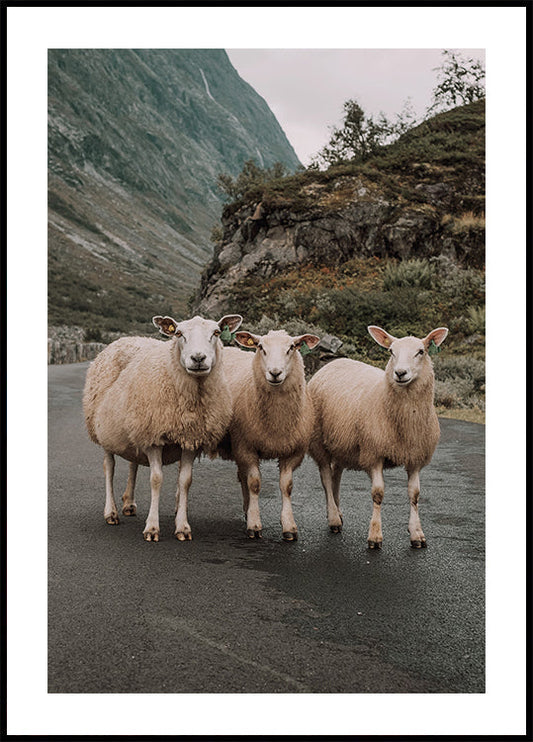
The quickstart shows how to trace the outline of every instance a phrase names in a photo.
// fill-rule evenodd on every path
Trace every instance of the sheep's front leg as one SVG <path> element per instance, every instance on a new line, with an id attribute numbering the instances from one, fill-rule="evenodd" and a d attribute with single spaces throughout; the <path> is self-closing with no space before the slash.
<path id="1" fill-rule="evenodd" d="M 330 463 L 324 460 L 318 464 L 322 484 L 326 497 L 327 518 L 330 529 L 333 533 L 340 533 L 342 529 L 342 518 L 335 497 L 333 476 L 332 467 Z"/>
<path id="2" fill-rule="evenodd" d="M 192 480 L 192 474 L 195 452 L 187 449 L 183 449 L 181 455 L 178 480 L 178 488 L 176 497 L 177 507 L 175 522 L 175 536 L 179 541 L 192 540 L 192 532 L 187 517 L 188 495 Z"/>
<path id="3" fill-rule="evenodd" d="M 106 494 L 104 512 L 104 517 L 107 524 L 114 525 L 119 524 L 118 510 L 114 499 L 113 486 L 113 482 L 115 466 L 115 460 L 114 455 L 106 451 L 104 452 L 104 469 Z"/>
<path id="4" fill-rule="evenodd" d="M 162 463 L 162 448 L 154 446 L 145 450 L 149 463 L 150 467 L 151 503 L 143 535 L 146 541 L 159 541 L 159 504 L 160 492 L 163 480 Z"/>
<path id="5" fill-rule="evenodd" d="M 260 516 L 259 499 L 259 495 L 261 487 L 261 478 L 258 459 L 245 465 L 239 464 L 239 477 L 243 491 L 243 504 L 246 510 L 247 528 L 247 535 L 251 538 L 262 538 L 262 525 Z"/>
<path id="6" fill-rule="evenodd" d="M 411 542 L 411 547 L 417 549 L 426 547 L 426 540 L 420 522 L 418 510 L 418 505 L 420 490 L 419 469 L 407 471 L 408 477 L 408 492 L 410 503 L 409 531 Z"/>
<path id="7" fill-rule="evenodd" d="M 371 491 L 373 503 L 373 512 L 370 524 L 368 536 L 368 549 L 380 549 L 383 541 L 381 521 L 381 506 L 384 495 L 383 465 L 381 461 L 377 466 L 372 469 L 370 473 L 371 479 Z"/>
<path id="8" fill-rule="evenodd" d="M 303 458 L 299 456 L 279 461 L 279 467 L 280 473 L 279 482 L 282 498 L 281 516 L 280 520 L 282 528 L 282 536 L 284 540 L 289 541 L 297 540 L 298 536 L 298 529 L 294 517 L 292 507 L 291 497 L 293 485 L 293 475 L 294 469 L 298 467 Z"/>
<path id="9" fill-rule="evenodd" d="M 127 516 L 132 516 L 136 515 L 136 504 L 134 500 L 134 491 L 138 467 L 138 464 L 130 462 L 128 479 L 125 491 L 122 497 L 123 504 L 122 513 Z"/>

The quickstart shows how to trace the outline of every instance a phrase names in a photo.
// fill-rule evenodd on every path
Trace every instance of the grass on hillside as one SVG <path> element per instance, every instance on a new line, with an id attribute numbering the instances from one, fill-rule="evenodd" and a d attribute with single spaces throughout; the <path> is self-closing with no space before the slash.
<path id="1" fill-rule="evenodd" d="M 339 191 L 339 183 L 346 182 L 345 190 L 347 198 L 352 194 L 348 182 L 355 179 L 372 192 L 378 192 L 386 197 L 414 204 L 425 204 L 426 196 L 415 186 L 424 183 L 445 182 L 453 186 L 452 210 L 470 211 L 475 215 L 483 214 L 485 205 L 485 103 L 481 100 L 437 115 L 408 131 L 397 140 L 363 162 L 355 160 L 332 166 L 323 171 L 311 168 L 288 177 L 251 181 L 245 193 L 226 207 L 228 215 L 246 203 L 261 201 L 270 208 L 288 207 L 293 211 L 329 209 L 342 202 L 342 187 Z"/>

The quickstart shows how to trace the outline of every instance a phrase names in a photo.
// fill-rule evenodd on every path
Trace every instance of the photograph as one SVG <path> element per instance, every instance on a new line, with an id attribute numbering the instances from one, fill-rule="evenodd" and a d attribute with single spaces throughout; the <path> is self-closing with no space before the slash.
<path id="1" fill-rule="evenodd" d="M 25 7 L 7 3 L 7 412 L 6 735 L 289 736 L 440 736 L 525 735 L 525 299 L 526 29 L 527 3 L 323 8 L 121 7 Z M 502 530 L 504 491 L 512 501 L 511 532 Z M 37 458 L 27 456 L 28 426 L 36 428 Z M 30 298 L 32 321 L 13 322 Z M 508 23 L 505 44 L 498 43 L 502 18 Z M 26 712 L 30 695 L 37 713 Z"/>

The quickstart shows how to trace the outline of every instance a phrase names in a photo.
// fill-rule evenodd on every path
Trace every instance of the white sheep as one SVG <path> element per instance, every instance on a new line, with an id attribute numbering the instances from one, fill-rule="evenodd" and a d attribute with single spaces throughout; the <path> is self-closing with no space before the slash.
<path id="1" fill-rule="evenodd" d="M 299 350 L 305 342 L 311 350 L 321 339 L 309 334 L 293 337 L 282 331 L 271 331 L 262 337 L 246 332 L 237 332 L 235 339 L 243 347 L 255 350 L 255 353 L 247 353 L 237 348 L 225 348 L 224 363 L 233 398 L 233 415 L 229 430 L 231 452 L 222 452 L 223 457 L 232 459 L 236 462 L 243 495 L 243 507 L 247 521 L 247 533 L 250 538 L 262 538 L 262 528 L 259 505 L 259 496 L 261 485 L 260 460 L 278 459 L 280 488 L 282 496 L 281 522 L 283 538 L 288 541 L 297 540 L 297 527 L 292 510 L 291 497 L 294 470 L 300 465 L 306 453 L 314 423 L 313 407 L 307 391 L 303 361 Z"/>
<path id="2" fill-rule="evenodd" d="M 376 326 L 369 326 L 368 331 L 376 342 L 390 351 L 391 357 L 384 371 L 373 366 L 349 359 L 339 359 L 331 362 L 318 371 L 309 382 L 308 387 L 315 406 L 317 424 L 310 446 L 310 453 L 317 463 L 326 496 L 328 522 L 332 532 L 340 532 L 343 520 L 339 508 L 339 490 L 343 469 L 363 470 L 370 476 L 373 511 L 368 536 L 368 548 L 382 548 L 381 505 L 384 494 L 383 468 L 403 466 L 407 471 L 410 506 L 409 529 L 412 548 L 419 548 L 427 546 L 418 513 L 420 485 L 419 472 L 431 460 L 440 436 L 440 428 L 434 406 L 434 378 L 433 365 L 428 353 L 433 344 L 439 347 L 448 334 L 448 329 L 443 327 L 433 330 L 423 340 L 411 336 L 398 339 Z"/>
<path id="3" fill-rule="evenodd" d="M 123 338 L 112 343 L 99 354 L 88 369 L 83 398 L 84 412 L 88 431 L 92 440 L 103 448 L 106 495 L 104 514 L 107 524 L 119 523 L 113 491 L 115 454 L 130 461 L 130 474 L 123 498 L 123 515 L 134 515 L 136 511 L 133 495 L 137 466 L 141 464 L 150 466 L 151 504 L 143 534 L 146 541 L 159 541 L 159 499 L 162 481 L 162 466 L 180 460 L 176 505 L 175 536 L 180 540 L 191 540 L 192 534 L 187 517 L 187 502 L 194 458 L 201 453 L 214 454 L 218 444 L 226 432 L 231 418 L 231 400 L 222 361 L 222 343 L 219 338 L 226 326 L 232 333 L 241 325 L 241 315 L 229 315 L 216 322 L 197 317 L 179 323 L 170 317 L 155 316 L 152 321 L 171 342 L 166 342 L 150 338 Z"/>

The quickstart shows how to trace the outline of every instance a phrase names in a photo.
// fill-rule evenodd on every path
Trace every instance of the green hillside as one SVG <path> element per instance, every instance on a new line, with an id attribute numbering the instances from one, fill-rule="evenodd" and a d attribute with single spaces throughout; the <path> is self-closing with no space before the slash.
<path id="1" fill-rule="evenodd" d="M 292 173 L 300 163 L 267 103 L 237 73 L 223 49 L 50 49 L 48 57 L 49 325 L 79 326 L 90 331 L 143 332 L 146 320 L 157 313 L 185 313 L 190 294 L 196 289 L 202 269 L 211 257 L 210 231 L 219 218 L 222 200 L 215 181 L 220 172 L 238 173 L 246 160 L 253 158 L 264 168 L 281 161 Z"/>

